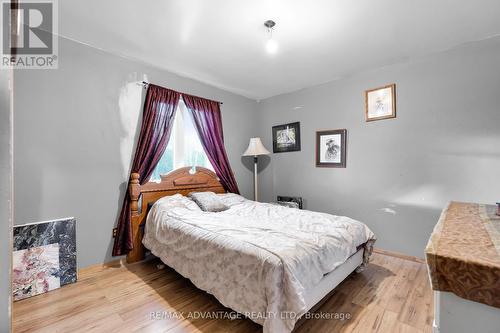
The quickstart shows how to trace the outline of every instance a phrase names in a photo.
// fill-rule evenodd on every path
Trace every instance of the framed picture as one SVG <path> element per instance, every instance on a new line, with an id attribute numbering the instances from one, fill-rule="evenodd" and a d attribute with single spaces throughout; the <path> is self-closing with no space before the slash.
<path id="1" fill-rule="evenodd" d="M 395 84 L 391 84 L 386 86 L 378 88 L 365 91 L 365 115 L 366 121 L 372 121 L 391 118 L 395 118 L 396 116 Z"/>
<path id="2" fill-rule="evenodd" d="M 273 153 L 289 152 L 294 151 L 301 151 L 300 138 L 300 122 L 285 124 L 272 127 L 273 143 Z"/>
<path id="3" fill-rule="evenodd" d="M 347 129 L 340 129 L 336 130 L 316 131 L 316 167 L 331 167 L 346 168 L 346 151 Z"/>

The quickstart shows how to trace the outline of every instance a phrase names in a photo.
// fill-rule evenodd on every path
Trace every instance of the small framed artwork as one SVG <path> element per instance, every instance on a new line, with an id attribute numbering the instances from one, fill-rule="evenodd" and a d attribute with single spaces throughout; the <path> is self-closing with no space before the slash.
<path id="1" fill-rule="evenodd" d="M 340 129 L 336 130 L 316 131 L 316 167 L 329 167 L 346 168 L 346 151 L 347 129 Z"/>
<path id="2" fill-rule="evenodd" d="M 273 153 L 289 152 L 301 150 L 300 137 L 300 122 L 295 122 L 293 123 L 285 124 L 272 127 L 273 143 Z"/>
<path id="3" fill-rule="evenodd" d="M 384 119 L 395 118 L 396 116 L 395 84 L 391 84 L 386 86 L 373 89 L 365 91 L 365 117 L 367 122 L 372 121 Z"/>

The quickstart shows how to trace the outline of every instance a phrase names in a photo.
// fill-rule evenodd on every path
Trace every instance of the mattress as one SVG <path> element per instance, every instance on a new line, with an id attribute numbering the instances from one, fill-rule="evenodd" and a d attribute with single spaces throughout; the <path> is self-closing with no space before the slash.
<path id="1" fill-rule="evenodd" d="M 298 318 L 309 309 L 308 295 L 331 272 L 342 265 L 357 252 L 360 246 L 365 246 L 363 262 L 367 261 L 375 237 L 372 231 L 363 223 L 346 217 L 295 209 L 251 201 L 234 194 L 219 195 L 229 210 L 216 213 L 203 212 L 193 201 L 178 194 L 158 200 L 148 213 L 143 244 L 168 265 L 190 280 L 199 288 L 212 294 L 224 305 L 246 316 L 263 326 L 265 332 L 291 332 Z"/>
<path id="2" fill-rule="evenodd" d="M 319 283 L 305 293 L 305 298 L 307 310 L 310 310 L 336 287 L 355 270 L 360 267 L 363 263 L 364 248 L 362 248 L 346 260 L 343 264 L 339 266 L 331 272 L 325 275 L 324 276 Z"/>

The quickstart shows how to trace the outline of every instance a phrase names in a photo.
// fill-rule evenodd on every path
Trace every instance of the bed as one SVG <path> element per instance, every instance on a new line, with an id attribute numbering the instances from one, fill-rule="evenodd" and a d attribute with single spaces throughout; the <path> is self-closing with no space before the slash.
<path id="1" fill-rule="evenodd" d="M 129 191 L 132 199 L 132 225 L 134 233 L 134 251 L 129 254 L 129 262 L 143 259 L 145 247 L 165 263 L 190 280 L 199 288 L 213 295 L 224 305 L 262 325 L 264 333 L 291 332 L 302 315 L 322 302 L 339 283 L 354 271 L 362 269 L 368 261 L 375 237 L 367 226 L 350 218 L 250 201 L 238 195 L 225 193 L 216 176 L 210 170 L 198 168 L 196 173 L 192 173 L 190 168 L 182 168 L 162 178 L 161 183 L 151 183 L 141 186 L 132 180 L 139 178 L 132 175 Z M 204 212 L 186 194 L 196 192 L 208 191 L 218 193 L 220 199 L 229 209 L 216 213 Z"/>

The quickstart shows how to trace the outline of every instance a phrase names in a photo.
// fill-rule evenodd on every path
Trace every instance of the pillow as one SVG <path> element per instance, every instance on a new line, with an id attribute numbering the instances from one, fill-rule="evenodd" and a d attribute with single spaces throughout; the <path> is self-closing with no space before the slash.
<path id="1" fill-rule="evenodd" d="M 223 194 L 217 194 L 218 198 L 220 199 L 223 204 L 229 207 L 249 201 L 250 200 L 245 199 L 243 196 L 232 193 L 225 193 Z"/>
<path id="2" fill-rule="evenodd" d="M 210 212 L 220 212 L 229 209 L 214 192 L 192 192 L 188 195 L 203 211 Z"/>
<path id="3" fill-rule="evenodd" d="M 188 198 L 180 194 L 174 194 L 176 195 L 166 196 L 161 198 L 156 201 L 153 205 L 160 205 L 165 209 L 172 209 L 178 207 L 185 208 L 194 211 L 200 211 L 200 209 L 198 205 L 194 202 Z"/>

